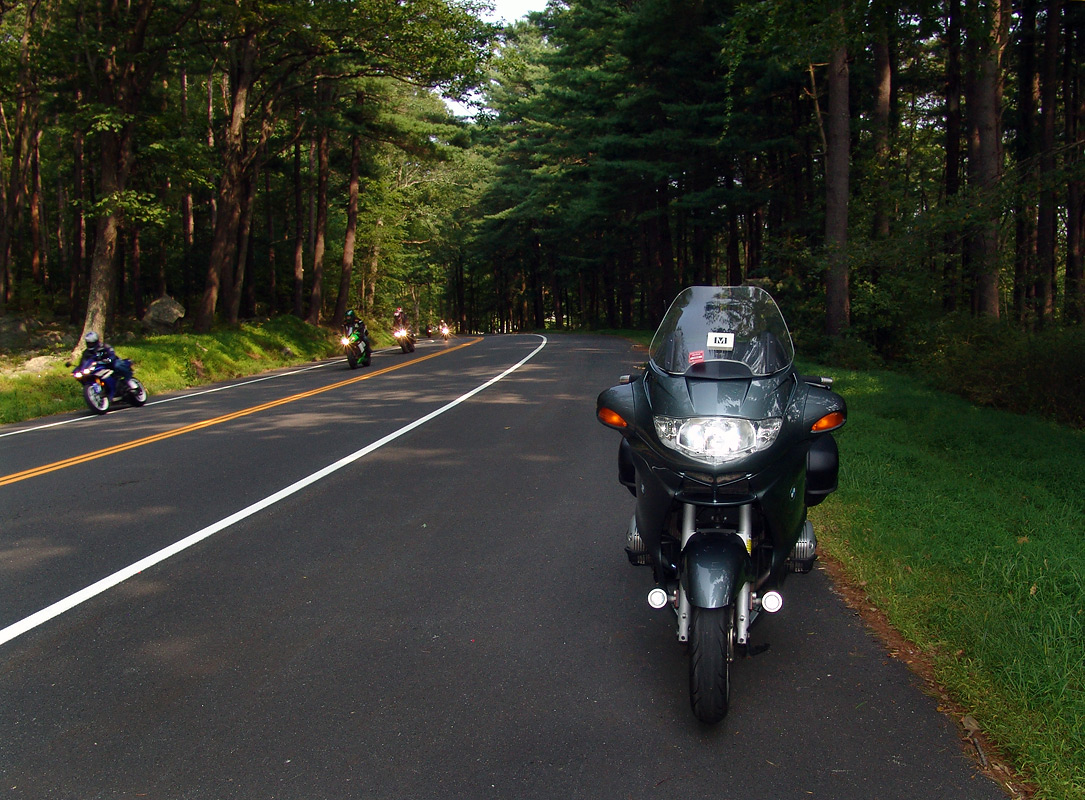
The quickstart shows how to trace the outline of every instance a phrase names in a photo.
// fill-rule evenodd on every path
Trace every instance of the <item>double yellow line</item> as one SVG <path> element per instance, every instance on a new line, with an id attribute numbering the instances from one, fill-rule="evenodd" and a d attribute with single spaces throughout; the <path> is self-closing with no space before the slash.
<path id="1" fill-rule="evenodd" d="M 0 487 L 125 451 L 210 427 L 346 386 L 364 380 L 372 378 L 473 345 L 482 340 L 477 338 L 463 344 L 375 371 L 329 385 L 178 428 L 49 464 L 0 477 Z"/>

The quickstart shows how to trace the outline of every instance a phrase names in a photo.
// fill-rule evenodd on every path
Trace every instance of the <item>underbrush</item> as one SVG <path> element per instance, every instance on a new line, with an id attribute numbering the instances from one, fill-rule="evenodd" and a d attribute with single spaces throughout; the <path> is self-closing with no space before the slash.
<path id="1" fill-rule="evenodd" d="M 1023 413 L 1036 414 L 1078 428 L 1085 427 L 1085 326 L 1047 330 L 1035 333 L 1024 333 L 1006 324 L 979 320 L 949 320 L 939 327 L 917 362 L 930 377 L 934 385 L 982 405 Z"/>

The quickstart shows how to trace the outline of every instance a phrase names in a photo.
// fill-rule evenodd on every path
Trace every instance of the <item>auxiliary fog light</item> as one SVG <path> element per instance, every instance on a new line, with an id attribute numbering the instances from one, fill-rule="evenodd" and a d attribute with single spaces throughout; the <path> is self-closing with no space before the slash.
<path id="1" fill-rule="evenodd" d="M 770 590 L 761 596 L 761 608 L 768 613 L 776 613 L 782 608 L 783 602 L 782 596 L 778 591 Z"/>
<path id="2" fill-rule="evenodd" d="M 655 609 L 662 609 L 667 605 L 669 598 L 665 590 L 659 587 L 655 587 L 648 593 L 648 601 L 650 606 Z"/>

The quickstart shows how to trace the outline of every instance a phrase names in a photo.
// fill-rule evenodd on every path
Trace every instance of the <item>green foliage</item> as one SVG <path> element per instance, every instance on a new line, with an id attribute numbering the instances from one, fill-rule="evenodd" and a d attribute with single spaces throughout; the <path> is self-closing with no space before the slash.
<path id="1" fill-rule="evenodd" d="M 1085 480 L 1085 433 L 1030 417 L 980 408 L 894 373 L 837 371 L 835 387 L 849 402 L 849 422 L 837 437 L 841 452 L 840 491 L 811 512 L 821 542 L 906 637 L 920 646 L 936 665 L 937 677 L 949 693 L 983 728 L 1047 800 L 1071 800 L 1085 793 L 1085 580 L 1085 509 L 1080 498 Z"/>

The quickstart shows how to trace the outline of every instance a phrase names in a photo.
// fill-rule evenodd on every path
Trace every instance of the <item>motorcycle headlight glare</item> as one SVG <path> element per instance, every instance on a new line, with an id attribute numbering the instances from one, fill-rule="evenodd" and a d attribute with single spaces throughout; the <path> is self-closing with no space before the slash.
<path id="1" fill-rule="evenodd" d="M 724 417 L 699 417 L 684 419 L 656 416 L 654 420 L 657 436 L 665 445 L 692 458 L 714 464 L 719 464 L 736 460 L 770 447 L 776 439 L 782 425 L 781 418 L 770 418 L 758 420 Z"/>
<path id="2" fill-rule="evenodd" d="M 349 338 L 345 336 L 341 338 L 341 344 L 345 346 L 349 344 Z"/>

